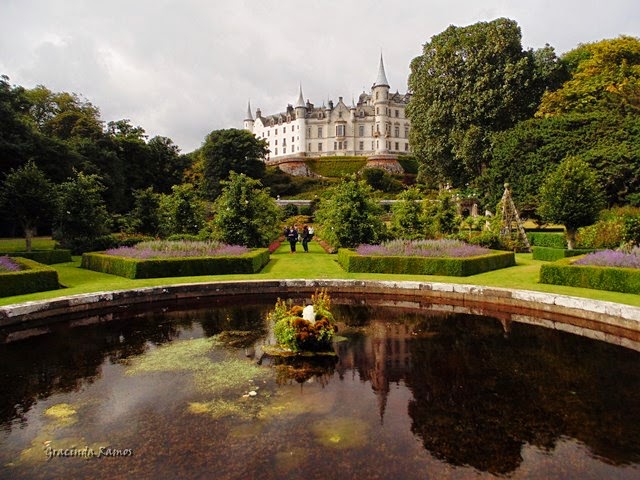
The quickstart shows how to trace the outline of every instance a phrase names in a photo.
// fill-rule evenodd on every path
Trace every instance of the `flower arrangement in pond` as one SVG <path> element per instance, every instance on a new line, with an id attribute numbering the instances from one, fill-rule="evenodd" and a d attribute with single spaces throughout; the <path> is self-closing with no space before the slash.
<path id="1" fill-rule="evenodd" d="M 141 242 L 131 247 L 122 247 L 106 250 L 104 254 L 131 258 L 142 259 L 181 257 L 235 256 L 241 255 L 250 252 L 249 248 L 238 245 L 230 245 L 214 241 L 151 241 Z"/>
<path id="2" fill-rule="evenodd" d="M 325 289 L 312 295 L 310 304 L 305 307 L 289 304 L 282 299 L 278 299 L 272 312 L 268 314 L 268 319 L 274 323 L 274 333 L 279 346 L 292 352 L 306 351 L 311 352 L 320 352 L 330 350 L 332 346 L 332 341 L 337 328 L 334 318 L 330 311 L 331 300 Z"/>
<path id="3" fill-rule="evenodd" d="M 5 273 L 18 271 L 22 268 L 13 260 L 9 256 L 3 255 L 5 256 L 0 256 L 0 273 Z"/>
<path id="4" fill-rule="evenodd" d="M 582 258 L 574 262 L 574 265 L 602 266 L 628 268 L 640 268 L 640 248 L 634 247 L 630 252 L 626 252 L 617 250 L 605 250 L 592 253 L 586 255 Z"/>
<path id="5" fill-rule="evenodd" d="M 383 243 L 379 245 L 371 245 L 365 244 L 361 245 L 356 248 L 356 253 L 365 256 L 409 256 L 432 257 L 455 257 L 459 258 L 479 256 L 491 253 L 491 250 L 481 246 L 473 245 L 457 240 L 441 239 L 443 240 L 394 240 Z"/>

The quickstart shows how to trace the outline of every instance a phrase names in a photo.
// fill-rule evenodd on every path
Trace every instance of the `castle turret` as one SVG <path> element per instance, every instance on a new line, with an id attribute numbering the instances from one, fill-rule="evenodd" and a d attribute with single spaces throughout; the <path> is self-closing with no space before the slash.
<path id="1" fill-rule="evenodd" d="M 375 152 L 381 154 L 388 153 L 387 137 L 390 135 L 390 125 L 388 120 L 389 86 L 384 67 L 383 58 L 381 53 L 377 78 L 372 87 L 372 91 L 375 111 L 375 125 L 374 136 L 376 136 L 376 145 Z"/>
<path id="2" fill-rule="evenodd" d="M 249 131 L 253 133 L 254 127 L 254 120 L 251 111 L 250 100 L 248 103 L 247 112 L 243 123 L 244 125 L 244 129 Z"/>
<path id="3" fill-rule="evenodd" d="M 296 130 L 295 143 L 293 147 L 295 149 L 292 153 L 300 154 L 300 152 L 304 152 L 306 148 L 306 124 L 307 104 L 305 103 L 301 85 L 300 84 L 298 99 L 295 108 L 295 128 Z"/>

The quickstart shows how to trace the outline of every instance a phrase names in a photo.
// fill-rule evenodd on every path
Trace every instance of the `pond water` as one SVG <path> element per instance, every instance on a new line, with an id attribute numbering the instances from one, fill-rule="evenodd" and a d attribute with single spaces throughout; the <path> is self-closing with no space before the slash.
<path id="1" fill-rule="evenodd" d="M 265 316 L 273 301 L 258 299 L 239 306 L 220 304 L 189 310 L 166 310 L 117 316 L 107 323 L 76 322 L 58 325 L 49 333 L 0 345 L 0 477 L 13 479 L 108 478 L 325 479 L 329 478 L 406 479 L 527 478 L 640 479 L 640 352 L 533 325 L 514 323 L 508 328 L 494 317 L 364 304 L 333 306 L 343 339 L 335 344 L 336 357 L 290 361 L 263 356 L 262 346 L 272 341 Z"/>

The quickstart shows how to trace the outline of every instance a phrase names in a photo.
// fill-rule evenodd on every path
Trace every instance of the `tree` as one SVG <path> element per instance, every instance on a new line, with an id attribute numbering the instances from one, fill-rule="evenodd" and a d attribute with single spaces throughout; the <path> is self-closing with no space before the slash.
<path id="1" fill-rule="evenodd" d="M 152 186 L 146 189 L 134 191 L 134 208 L 129 215 L 129 219 L 130 227 L 134 232 L 154 236 L 158 233 L 159 227 L 159 212 L 160 204 L 159 195 L 154 192 Z"/>
<path id="2" fill-rule="evenodd" d="M 227 181 L 222 181 L 222 192 L 213 205 L 214 216 L 210 224 L 213 238 L 228 244 L 237 245 L 242 245 L 253 248 L 258 247 L 267 247 L 279 232 L 279 209 L 274 199 L 270 197 L 268 189 L 264 189 L 259 181 L 251 178 L 244 174 L 238 174 L 232 171 Z"/>
<path id="3" fill-rule="evenodd" d="M 422 55 L 412 60 L 409 86 L 413 94 L 406 111 L 412 126 L 410 139 L 413 151 L 421 164 L 421 173 L 433 176 L 456 187 L 471 183 L 489 163 L 489 151 L 491 133 L 512 127 L 517 122 L 533 115 L 543 92 L 549 84 L 557 81 L 556 71 L 560 68 L 550 47 L 546 46 L 543 52 L 537 55 L 522 49 L 520 29 L 515 21 L 503 18 L 488 22 L 482 22 L 466 27 L 451 26 L 424 45 Z"/>
<path id="4" fill-rule="evenodd" d="M 540 189 L 540 206 L 538 210 L 541 217 L 546 221 L 564 225 L 567 233 L 568 249 L 574 248 L 577 229 L 595 222 L 601 209 L 604 207 L 603 194 L 595 173 L 586 162 L 577 157 L 567 157 L 545 180 Z"/>
<path id="5" fill-rule="evenodd" d="M 199 151 L 198 158 L 202 165 L 202 178 L 201 192 L 204 198 L 215 199 L 221 192 L 220 182 L 229 178 L 230 172 L 243 173 L 252 178 L 261 179 L 265 173 L 265 165 L 264 160 L 268 152 L 266 140 L 256 138 L 253 134 L 245 130 L 229 129 L 212 131 L 207 137 L 204 144 Z"/>
<path id="6" fill-rule="evenodd" d="M 54 238 L 60 242 L 63 247 L 69 248 L 76 254 L 100 247 L 99 239 L 110 232 L 110 218 L 102 195 L 105 190 L 97 175 L 88 175 L 78 171 L 75 176 L 58 186 L 58 206 L 54 228 Z"/>
<path id="7" fill-rule="evenodd" d="M 188 183 L 178 185 L 173 185 L 171 195 L 162 194 L 160 198 L 160 209 L 159 211 L 160 223 L 159 227 L 161 236 L 166 237 L 172 235 L 179 235 L 183 234 L 192 235 L 196 235 L 204 227 L 205 213 L 204 205 L 197 195 L 194 186 Z"/>
<path id="8" fill-rule="evenodd" d="M 32 239 L 38 226 L 43 222 L 49 222 L 55 210 L 55 198 L 53 185 L 32 161 L 17 169 L 12 169 L 5 179 L 0 192 L 0 201 L 5 213 L 5 218 L 12 219 L 20 225 L 24 233 L 27 252 L 32 250 Z"/>
<path id="9" fill-rule="evenodd" d="M 399 201 L 392 206 L 391 229 L 393 234 L 396 238 L 409 239 L 418 239 L 425 238 L 425 223 L 423 217 L 423 195 L 418 188 L 414 186 L 401 193 L 398 197 Z"/>
<path id="10" fill-rule="evenodd" d="M 341 183 L 327 190 L 321 200 L 315 216 L 316 222 L 320 224 L 320 236 L 334 247 L 354 247 L 360 244 L 377 244 L 385 238 L 385 226 L 381 220 L 382 210 L 378 202 L 373 199 L 371 187 L 363 180 L 358 181 L 353 175 L 343 179 Z"/>
<path id="11" fill-rule="evenodd" d="M 566 54 L 561 59 L 572 72 L 571 78 L 555 91 L 548 91 L 544 95 L 536 115 L 540 117 L 551 116 L 566 113 L 586 113 L 601 110 L 623 114 L 640 114 L 640 39 L 628 36 L 622 36 L 615 39 L 609 39 L 581 46 Z"/>
<path id="12" fill-rule="evenodd" d="M 440 192 L 435 200 L 428 201 L 424 209 L 422 218 L 427 231 L 428 238 L 438 238 L 458 231 L 461 220 L 458 210 L 456 195 L 457 191 L 444 189 Z"/>

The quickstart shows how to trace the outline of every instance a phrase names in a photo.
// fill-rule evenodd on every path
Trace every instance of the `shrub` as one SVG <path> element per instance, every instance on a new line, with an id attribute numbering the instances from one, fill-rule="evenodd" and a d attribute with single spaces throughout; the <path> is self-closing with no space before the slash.
<path id="1" fill-rule="evenodd" d="M 259 272 L 269 262 L 269 252 L 267 248 L 254 250 L 242 255 L 213 257 L 185 257 L 150 259 L 139 259 L 122 257 L 97 253 L 85 253 L 82 257 L 81 267 L 92 270 L 122 276 L 131 279 L 188 276 L 234 274 L 249 274 Z"/>
<path id="2" fill-rule="evenodd" d="M 636 269 L 596 266 L 586 266 L 576 265 L 573 259 L 566 259 L 542 265 L 540 272 L 540 283 L 570 286 L 574 287 L 587 288 L 636 294 L 640 293 L 640 270 Z"/>
<path id="3" fill-rule="evenodd" d="M 559 249 L 565 249 L 567 245 L 566 244 L 566 237 L 564 233 L 554 232 L 555 233 L 537 232 L 527 232 L 527 237 L 531 246 L 547 247 Z"/>
<path id="4" fill-rule="evenodd" d="M 48 265 L 52 264 L 63 263 L 72 261 L 71 255 L 71 251 L 67 249 L 50 249 L 48 250 L 33 250 L 30 252 L 19 251 L 9 252 L 0 252 L 0 258 L 4 255 L 8 255 L 25 258 L 32 260 L 39 263 Z"/>
<path id="5" fill-rule="evenodd" d="M 298 206 L 294 204 L 287 204 L 281 207 L 282 213 L 283 218 L 287 218 L 292 217 L 298 215 L 299 211 Z"/>
<path id="6" fill-rule="evenodd" d="M 610 218 L 606 219 L 598 220 L 595 224 L 578 229 L 576 237 L 576 245 L 578 248 L 597 249 L 617 248 L 623 243 L 624 235 L 624 225 L 622 219 Z"/>
<path id="7" fill-rule="evenodd" d="M 511 252 L 503 252 L 493 251 L 488 254 L 474 257 L 464 258 L 424 257 L 392 256 L 361 256 L 352 250 L 340 248 L 338 252 L 338 261 L 347 272 L 426 275 L 467 276 L 507 267 L 515 265 L 515 254 Z"/>
<path id="8" fill-rule="evenodd" d="M 57 289 L 59 288 L 58 275 L 57 271 L 50 267 L 41 264 L 31 260 L 19 257 L 13 257 L 13 262 L 20 266 L 20 270 L 16 271 L 0 273 L 0 297 L 4 297 Z"/>
<path id="9" fill-rule="evenodd" d="M 532 249 L 532 257 L 534 260 L 549 261 L 555 261 L 564 258 L 582 255 L 593 252 L 593 249 L 574 249 L 570 250 L 562 248 L 557 248 L 533 246 Z"/>

